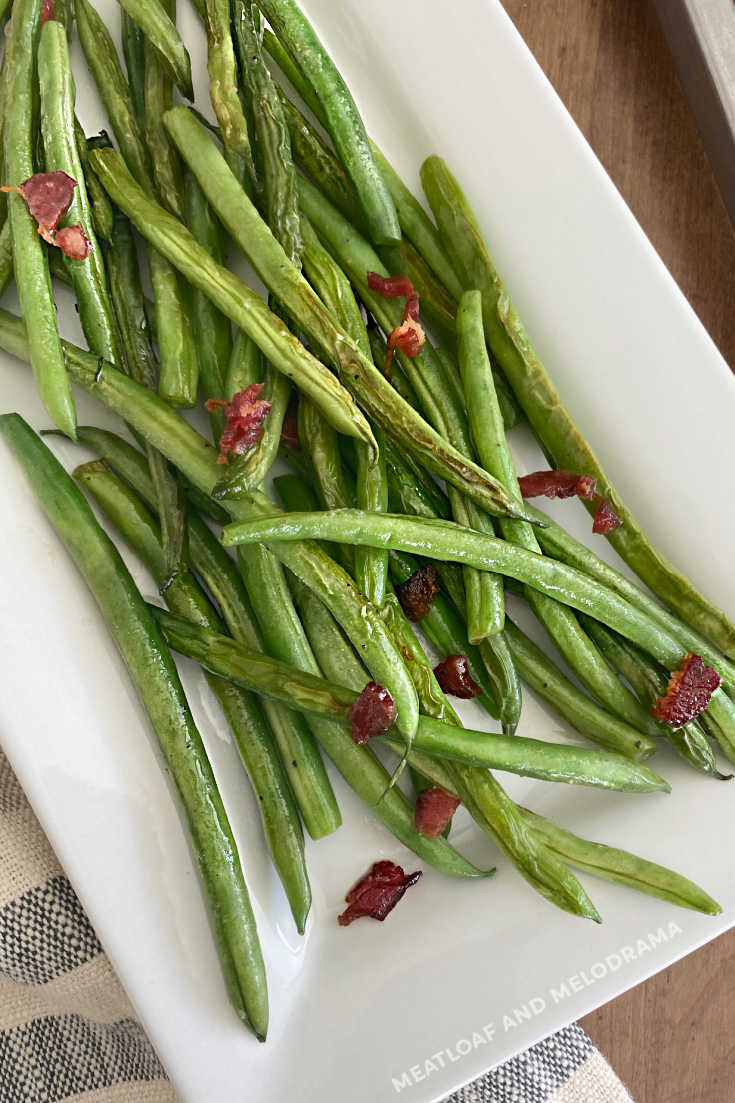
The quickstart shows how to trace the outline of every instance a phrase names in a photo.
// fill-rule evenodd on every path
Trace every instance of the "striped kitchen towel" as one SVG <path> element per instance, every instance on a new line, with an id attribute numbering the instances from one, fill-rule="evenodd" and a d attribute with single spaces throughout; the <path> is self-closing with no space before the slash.
<path id="1" fill-rule="evenodd" d="M 0 750 L 0 1103 L 175 1103 L 176 1096 L 70 884 L 59 865 L 7 761 Z M 632 1103 L 629 1095 L 581 1028 L 573 1024 L 454 1094 L 446 1103 Z"/>

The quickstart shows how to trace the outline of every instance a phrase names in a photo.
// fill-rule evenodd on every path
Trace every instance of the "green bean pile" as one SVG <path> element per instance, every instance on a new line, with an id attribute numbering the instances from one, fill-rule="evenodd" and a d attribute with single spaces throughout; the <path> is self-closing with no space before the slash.
<path id="1" fill-rule="evenodd" d="M 266 969 L 235 838 L 170 652 L 198 661 L 229 726 L 257 801 L 266 844 L 300 934 L 312 905 L 303 829 L 316 841 L 341 827 L 341 815 L 324 757 L 399 841 L 444 875 L 484 878 L 445 836 L 424 834 L 413 814 L 417 794 L 433 786 L 456 798 L 535 890 L 571 914 L 601 920 L 572 867 L 711 915 L 721 909 L 704 891 L 677 873 L 615 848 L 581 839 L 512 801 L 494 772 L 632 793 L 669 793 L 669 784 L 644 762 L 667 742 L 697 771 L 722 780 L 717 756 L 735 761 L 735 628 L 653 546 L 606 476 L 532 349 L 457 181 L 441 158 L 429 157 L 420 172 L 431 218 L 368 135 L 346 83 L 295 0 L 197 0 L 215 125 L 176 97 L 193 100 L 190 58 L 177 30 L 175 0 L 120 0 L 122 57 L 92 1 L 13 0 L 1 9 L 8 17 L 0 90 L 2 184 L 14 187 L 39 172 L 66 172 L 77 184 L 64 224 L 81 223 L 92 248 L 86 260 L 71 259 L 43 241 L 21 193 L 0 200 L 0 290 L 15 278 L 21 317 L 0 309 L 0 348 L 29 362 L 54 429 L 97 455 L 69 475 L 18 412 L 0 415 L 0 429 L 51 522 L 93 592 L 150 717 L 184 810 L 233 1006 L 257 1038 L 265 1040 L 268 1020 Z M 623 522 L 607 538 L 647 588 L 639 588 L 521 497 L 508 434 L 525 419 L 554 467 L 592 476 Z M 653 718 L 652 706 L 692 650 L 723 678 L 701 714 L 675 730 Z M 442 658 L 464 655 L 478 701 L 500 731 L 466 730 L 440 685 L 421 640 Z M 402 303 L 375 290 L 376 279 L 408 275 L 416 288 L 428 337 L 413 356 L 399 351 L 386 371 L 386 343 L 402 321 Z M 233 396 L 261 383 L 269 409 L 258 440 L 223 464 L 219 448 Z M 68 42 L 73 23 L 115 139 L 85 136 L 77 120 Z M 516 736 L 524 683 L 596 748 Z M 371 680 L 391 694 L 397 718 L 375 748 L 351 738 L 350 712 Z M 144 603 L 116 547 L 96 521 L 88 497 L 147 566 L 163 604 Z M 402 586 L 430 562 L 440 585 L 415 634 L 401 602 Z M 52 278 L 71 284 L 88 348 L 61 340 L 57 327 Z M 506 615 L 506 595 L 526 601 L 574 681 Z M 120 433 L 77 424 L 72 384 L 120 417 Z M 267 302 L 229 268 L 239 250 L 267 289 Z M 204 399 L 210 412 L 210 440 L 179 413 Z M 413 788 L 395 784 L 406 764 Z"/>

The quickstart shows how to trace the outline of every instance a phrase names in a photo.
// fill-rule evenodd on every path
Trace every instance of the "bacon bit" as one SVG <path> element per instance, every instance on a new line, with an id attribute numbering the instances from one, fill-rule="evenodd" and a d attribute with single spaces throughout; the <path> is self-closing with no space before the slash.
<path id="1" fill-rule="evenodd" d="M 523 499 L 544 495 L 552 499 L 558 498 L 562 499 L 574 496 L 598 503 L 593 520 L 593 533 L 607 534 L 623 523 L 610 502 L 596 492 L 596 480 L 593 476 L 578 475 L 559 469 L 535 472 L 517 479 Z"/>
<path id="2" fill-rule="evenodd" d="M 440 787 L 433 786 L 423 790 L 419 793 L 416 801 L 414 819 L 415 826 L 418 832 L 432 838 L 438 837 L 445 829 L 460 803 L 459 799 Z"/>
<path id="3" fill-rule="evenodd" d="M 621 519 L 617 514 L 612 505 L 609 501 L 601 496 L 597 496 L 598 505 L 594 515 L 592 531 L 597 534 L 606 534 L 612 531 L 622 523 Z"/>
<path id="4" fill-rule="evenodd" d="M 382 922 L 396 905 L 409 887 L 415 884 L 423 874 L 420 870 L 407 875 L 401 867 L 388 860 L 382 860 L 373 864 L 369 872 L 361 878 L 347 894 L 345 900 L 349 906 L 338 918 L 339 924 L 345 926 L 362 917 L 370 917 Z"/>
<path id="5" fill-rule="evenodd" d="M 231 402 L 221 399 L 209 399 L 204 403 L 207 410 L 212 413 L 218 408 L 224 408 L 226 416 L 226 424 L 220 439 L 220 451 L 217 462 L 223 464 L 228 464 L 228 453 L 242 455 L 259 440 L 263 432 L 263 422 L 271 408 L 271 403 L 258 397 L 265 384 L 259 383 L 250 385 L 234 395 Z"/>
<path id="6" fill-rule="evenodd" d="M 48 21 L 54 19 L 55 15 L 55 0 L 42 0 L 42 3 L 40 15 L 40 24 L 43 25 Z"/>
<path id="7" fill-rule="evenodd" d="M 596 479 L 590 476 L 578 475 L 560 469 L 556 470 L 540 471 L 520 477 L 518 481 L 523 499 L 544 495 L 551 499 L 558 498 L 562 499 L 574 496 L 589 500 L 594 497 L 596 485 Z"/>
<path id="8" fill-rule="evenodd" d="M 92 251 L 91 241 L 87 237 L 80 222 L 71 226 L 62 227 L 56 231 L 54 242 L 68 258 L 81 260 L 86 259 Z"/>
<path id="9" fill-rule="evenodd" d="M 451 654 L 434 668 L 434 673 L 441 688 L 446 693 L 464 699 L 470 699 L 482 694 L 482 689 L 471 677 L 466 656 L 461 654 Z"/>
<path id="10" fill-rule="evenodd" d="M 23 197 L 31 215 L 37 223 L 40 236 L 48 243 L 57 246 L 71 259 L 85 259 L 93 249 L 80 223 L 58 229 L 59 221 L 70 207 L 77 182 L 62 170 L 48 173 L 38 173 L 17 186 L 3 186 L 0 191 L 5 192 L 16 191 Z M 47 18 L 53 18 L 53 0 L 50 5 L 51 13 Z"/>
<path id="11" fill-rule="evenodd" d="M 77 182 L 62 170 L 48 173 L 38 173 L 24 181 L 19 186 L 3 186 L 0 191 L 5 192 L 18 192 L 24 199 L 32 216 L 38 225 L 41 236 L 48 240 L 47 234 L 52 234 L 59 222 L 70 206 Z"/>
<path id="12" fill-rule="evenodd" d="M 414 358 L 420 353 L 425 341 L 425 332 L 419 322 L 419 295 L 408 275 L 384 277 L 373 271 L 367 271 L 367 281 L 370 289 L 389 298 L 405 297 L 406 301 L 401 324 L 390 333 L 387 343 L 385 374 L 389 375 L 391 363 L 397 347 L 409 358 Z"/>
<path id="13" fill-rule="evenodd" d="M 415 571 L 405 582 L 396 586 L 396 594 L 402 608 L 408 619 L 415 622 L 420 620 L 428 614 L 435 596 L 440 590 L 436 570 L 433 564 L 429 563 Z"/>
<path id="14" fill-rule="evenodd" d="M 374 735 L 383 733 L 389 730 L 396 720 L 397 712 L 392 696 L 386 688 L 371 680 L 364 688 L 351 707 L 347 715 L 351 725 L 351 737 L 356 744 L 364 744 Z"/>
<path id="15" fill-rule="evenodd" d="M 714 691 L 721 685 L 722 677 L 711 667 L 706 665 L 701 657 L 690 651 L 685 657 L 680 667 L 671 675 L 665 695 L 657 699 L 652 710 L 653 717 L 676 729 L 693 719 L 706 708 Z"/>

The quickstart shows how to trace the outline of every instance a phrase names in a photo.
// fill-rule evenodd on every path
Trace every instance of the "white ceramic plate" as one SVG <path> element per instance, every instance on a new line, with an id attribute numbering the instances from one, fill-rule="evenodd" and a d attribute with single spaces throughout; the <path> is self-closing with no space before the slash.
<path id="1" fill-rule="evenodd" d="M 267 1044 L 261 1047 L 242 1029 L 228 1005 L 188 845 L 158 751 L 119 658 L 88 593 L 33 501 L 9 453 L 2 447 L 1 646 L 0 728 L 4 746 L 183 1100 L 198 1103 L 238 1100 L 374 1103 L 400 1096 L 428 1103 L 677 959 L 730 926 L 735 915 L 735 871 L 731 843 L 733 789 L 690 772 L 665 752 L 655 762 L 673 784 L 672 796 L 625 796 L 507 779 L 511 793 L 581 834 L 636 850 L 694 877 L 724 904 L 724 916 L 711 920 L 607 884 L 584 879 L 606 921 L 599 927 L 563 915 L 537 897 L 466 819 L 452 838 L 474 861 L 499 865 L 494 880 L 457 884 L 429 870 L 384 925 L 365 921 L 343 930 L 335 922 L 346 889 L 373 860 L 387 855 L 413 869 L 418 864 L 336 780 L 346 825 L 332 837 L 308 847 L 315 903 L 305 939 L 297 937 L 261 841 L 257 813 L 234 748 L 198 671 L 182 662 L 185 686 L 206 740 L 240 844 L 269 968 L 272 1026 Z M 351 84 L 371 131 L 412 186 L 424 155 L 440 151 L 460 175 L 531 335 L 564 396 L 630 505 L 662 548 L 710 595 L 735 614 L 731 559 L 735 538 L 730 479 L 735 461 L 735 386 L 726 366 L 495 0 L 402 0 L 307 1 L 306 7 Z M 2 359 L 2 409 L 20 411 L 38 428 L 48 424 L 24 365 Z M 564 726 L 528 695 L 521 732 L 553 738 Z M 90 133 L 105 121 L 75 49 L 81 116 Z M 206 101 L 202 33 L 188 7 L 180 21 L 196 65 L 200 101 Z M 589 518 L 572 502 L 559 511 L 579 536 L 589 538 Z M 521 432 L 515 438 L 521 470 L 533 470 L 541 459 Z M 111 419 L 87 397 L 79 396 L 80 420 L 111 426 Z M 67 333 L 77 331 L 71 302 L 63 298 L 60 314 Z M 99 0 L 100 11 L 116 25 L 116 3 Z M 72 466 L 81 453 L 62 444 L 56 451 Z M 153 593 L 151 580 L 131 563 L 145 593 Z"/>

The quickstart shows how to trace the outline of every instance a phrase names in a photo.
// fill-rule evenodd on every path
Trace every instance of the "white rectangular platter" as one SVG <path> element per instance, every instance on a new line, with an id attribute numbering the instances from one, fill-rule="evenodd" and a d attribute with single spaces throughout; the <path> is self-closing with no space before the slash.
<path id="1" fill-rule="evenodd" d="M 630 848 L 695 878 L 724 905 L 723 917 L 711 920 L 601 882 L 584 880 L 606 921 L 599 927 L 560 913 L 535 895 L 467 819 L 460 818 L 452 840 L 477 863 L 498 866 L 496 878 L 457 884 L 429 870 L 387 922 L 338 927 L 336 919 L 346 889 L 376 858 L 391 857 L 412 870 L 419 865 L 335 779 L 346 823 L 335 835 L 307 848 L 315 902 L 305 939 L 298 938 L 261 840 L 256 809 L 231 740 L 196 668 L 179 664 L 239 840 L 269 968 L 271 1028 L 267 1044 L 259 1045 L 242 1029 L 228 1005 L 188 845 L 154 739 L 96 607 L 33 500 L 9 452 L 0 446 L 0 670 L 0 739 L 184 1103 L 285 1103 L 381 1103 L 398 1097 L 429 1103 L 714 937 L 735 922 L 734 788 L 696 775 L 664 751 L 654 762 L 674 786 L 672 795 L 630 796 L 506 779 L 512 795 L 584 836 Z M 495 0 L 341 0 L 306 0 L 306 9 L 349 80 L 371 132 L 412 187 L 422 158 L 435 151 L 447 157 L 469 195 L 521 315 L 562 394 L 621 491 L 657 543 L 709 595 L 734 615 L 732 474 L 735 469 L 735 385 L 727 367 Z M 38 428 L 48 425 L 26 366 L 2 357 L 1 410 L 19 410 Z M 180 24 L 195 63 L 199 103 L 206 102 L 203 34 L 193 12 L 182 0 Z M 520 733 L 555 739 L 565 726 L 528 694 Z M 75 44 L 81 120 L 90 133 L 106 123 Z M 591 540 L 589 517 L 573 502 L 556 511 L 578 536 Z M 520 430 L 513 439 L 521 472 L 538 468 L 541 457 Z M 89 398 L 79 395 L 80 422 L 114 426 L 111 418 Z M 60 316 L 66 333 L 77 332 L 72 303 L 60 295 Z M 113 27 L 119 22 L 115 0 L 99 0 L 99 9 Z M 153 595 L 153 583 L 132 557 L 128 559 L 145 594 Z M 83 457 L 71 445 L 52 445 L 70 467 Z"/>

